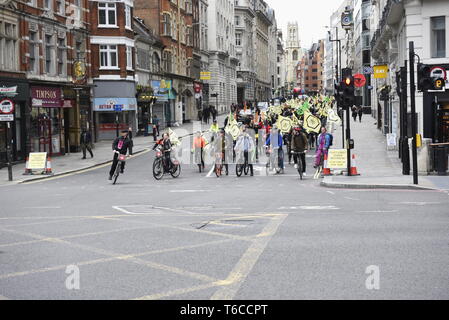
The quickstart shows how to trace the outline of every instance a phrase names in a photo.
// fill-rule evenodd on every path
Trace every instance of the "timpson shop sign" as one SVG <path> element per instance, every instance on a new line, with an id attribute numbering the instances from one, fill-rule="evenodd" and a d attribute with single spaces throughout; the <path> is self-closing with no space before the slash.
<path id="1" fill-rule="evenodd" d="M 60 88 L 46 87 L 31 87 L 31 91 L 32 107 L 62 107 L 62 103 L 61 90 Z"/>

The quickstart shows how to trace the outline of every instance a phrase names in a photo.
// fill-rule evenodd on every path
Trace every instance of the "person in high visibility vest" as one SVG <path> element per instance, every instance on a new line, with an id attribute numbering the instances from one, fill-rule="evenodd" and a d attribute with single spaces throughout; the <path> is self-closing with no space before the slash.
<path id="1" fill-rule="evenodd" d="M 214 119 L 213 122 L 210 127 L 209 131 L 212 133 L 211 142 L 213 142 L 215 138 L 218 134 L 219 130 L 219 127 L 216 119 Z"/>
<path id="2" fill-rule="evenodd" d="M 195 138 L 194 136 L 192 151 L 195 155 L 195 164 L 196 162 L 199 168 L 200 173 L 202 169 L 203 171 L 205 166 L 204 163 L 203 154 L 203 150 L 206 145 L 206 141 L 202 135 L 200 131 L 197 131 Z"/>

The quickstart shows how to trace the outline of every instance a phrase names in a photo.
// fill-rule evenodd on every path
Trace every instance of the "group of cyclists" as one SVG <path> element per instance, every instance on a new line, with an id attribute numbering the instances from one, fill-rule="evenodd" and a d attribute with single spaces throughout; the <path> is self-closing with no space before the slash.
<path id="1" fill-rule="evenodd" d="M 229 176 L 229 163 L 245 163 L 248 167 L 249 175 L 254 176 L 253 164 L 258 161 L 261 153 L 265 152 L 269 161 L 274 160 L 280 173 L 284 173 L 285 166 L 284 161 L 284 152 L 287 152 L 288 163 L 291 164 L 292 159 L 295 168 L 302 171 L 302 175 L 306 176 L 306 153 L 315 147 L 316 154 L 313 168 L 319 167 L 322 163 L 324 154 L 327 154 L 329 148 L 332 144 L 333 136 L 327 132 L 325 124 L 326 119 L 321 119 L 322 123 L 319 135 L 306 131 L 301 124 L 294 124 L 288 132 L 283 132 L 277 127 L 276 118 L 271 116 L 262 121 L 260 117 L 252 117 L 247 121 L 239 122 L 239 136 L 234 136 L 226 129 L 229 119 L 225 120 L 224 126 L 220 127 L 215 119 L 207 132 L 210 137 L 208 142 L 203 132 L 198 131 L 193 135 L 191 152 L 200 172 L 205 171 L 205 160 L 206 146 L 208 146 L 209 155 L 216 159 L 215 164 L 220 163 L 224 169 L 225 174 Z M 168 132 L 164 132 L 161 139 L 157 140 L 152 150 L 159 148 L 163 154 L 164 171 L 169 172 L 173 165 L 172 158 L 173 146 Z M 118 154 L 126 154 L 129 147 L 128 131 L 122 131 L 120 136 L 114 140 L 112 147 L 115 152 L 109 176 L 110 181 L 118 162 Z M 292 109 L 285 107 L 282 114 L 287 116 L 292 113 Z M 121 174 L 124 169 L 124 162 L 121 162 Z M 239 111 L 237 108 L 234 115 L 236 119 Z"/>

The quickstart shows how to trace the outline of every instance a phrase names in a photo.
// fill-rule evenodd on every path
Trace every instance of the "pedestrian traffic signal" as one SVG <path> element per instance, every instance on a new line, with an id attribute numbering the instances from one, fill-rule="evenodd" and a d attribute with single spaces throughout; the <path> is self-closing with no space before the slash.
<path id="1" fill-rule="evenodd" d="M 420 63 L 418 63 L 417 68 L 418 91 L 427 91 L 432 88 L 433 85 L 430 73 L 431 73 L 431 70 L 430 66 Z"/>

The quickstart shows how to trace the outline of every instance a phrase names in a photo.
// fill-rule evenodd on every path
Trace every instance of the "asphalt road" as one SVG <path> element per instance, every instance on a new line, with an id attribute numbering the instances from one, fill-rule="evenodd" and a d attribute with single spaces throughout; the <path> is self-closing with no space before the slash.
<path id="1" fill-rule="evenodd" d="M 323 188 L 313 177 L 312 158 L 308 158 L 308 176 L 301 182 L 293 166 L 287 166 L 285 174 L 264 176 L 264 164 L 256 164 L 255 176 L 235 177 L 234 165 L 230 167 L 231 174 L 218 179 L 207 171 L 200 174 L 194 165 L 183 164 L 181 176 L 176 179 L 166 175 L 160 182 L 153 179 L 151 171 L 154 152 L 146 152 L 128 160 L 126 170 L 115 186 L 107 180 L 108 167 L 101 167 L 70 175 L 27 184 L 1 187 L 2 199 L 0 210 L 0 298 L 7 299 L 449 299 L 449 209 L 449 193 L 441 191 L 357 190 Z M 75 270 L 79 270 L 79 289 L 68 289 L 77 279 Z M 367 289 L 367 277 L 373 278 L 376 285 L 374 289 Z"/>

